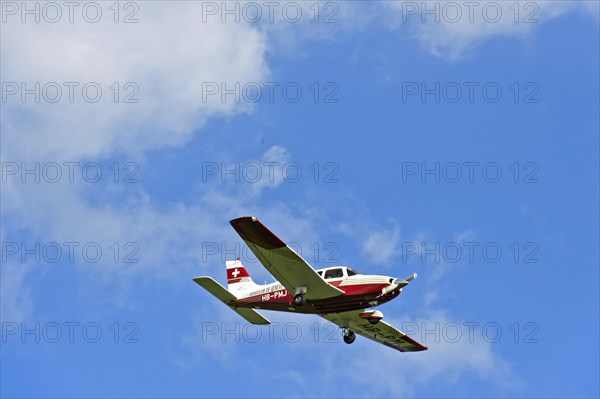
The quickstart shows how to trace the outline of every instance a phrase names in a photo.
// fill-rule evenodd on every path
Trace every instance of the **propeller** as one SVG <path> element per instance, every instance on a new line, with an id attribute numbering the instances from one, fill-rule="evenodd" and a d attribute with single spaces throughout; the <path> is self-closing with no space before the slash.
<path id="1" fill-rule="evenodd" d="M 396 289 L 400 289 L 409 284 L 409 282 L 413 280 L 417 277 L 417 273 L 413 273 L 413 274 L 402 280 L 403 279 L 395 279 L 386 287 L 382 289 L 382 294 L 384 295 L 395 290 Z"/>

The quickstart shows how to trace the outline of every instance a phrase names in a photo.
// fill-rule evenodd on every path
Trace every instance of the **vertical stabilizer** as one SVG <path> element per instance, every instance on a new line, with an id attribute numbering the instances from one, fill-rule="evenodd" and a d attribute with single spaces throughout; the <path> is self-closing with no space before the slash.
<path id="1" fill-rule="evenodd" d="M 228 290 L 235 293 L 255 289 L 257 286 L 252 279 L 238 257 L 238 259 L 234 261 L 226 261 Z"/>

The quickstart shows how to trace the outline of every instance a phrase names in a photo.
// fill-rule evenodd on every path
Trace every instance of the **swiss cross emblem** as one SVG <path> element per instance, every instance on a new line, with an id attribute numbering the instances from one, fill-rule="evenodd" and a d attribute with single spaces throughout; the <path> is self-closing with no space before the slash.
<path id="1" fill-rule="evenodd" d="M 232 272 L 232 276 L 235 278 L 237 278 L 237 277 L 240 273 L 240 272 L 237 268 Z"/>

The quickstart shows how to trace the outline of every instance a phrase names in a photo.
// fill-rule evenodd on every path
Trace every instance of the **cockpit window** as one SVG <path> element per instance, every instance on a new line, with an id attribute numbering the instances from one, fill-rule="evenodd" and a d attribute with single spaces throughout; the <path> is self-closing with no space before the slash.
<path id="1" fill-rule="evenodd" d="M 319 275 L 319 276 L 323 277 L 323 271 L 321 270 L 317 272 Z"/>
<path id="2" fill-rule="evenodd" d="M 335 269 L 330 269 L 325 272 L 325 274 L 324 278 L 327 279 L 335 278 L 339 278 L 343 277 L 343 271 L 341 268 L 337 268 Z"/>
<path id="3" fill-rule="evenodd" d="M 347 267 L 347 272 L 348 276 L 351 276 L 360 274 L 360 273 L 352 269 L 348 268 Z"/>

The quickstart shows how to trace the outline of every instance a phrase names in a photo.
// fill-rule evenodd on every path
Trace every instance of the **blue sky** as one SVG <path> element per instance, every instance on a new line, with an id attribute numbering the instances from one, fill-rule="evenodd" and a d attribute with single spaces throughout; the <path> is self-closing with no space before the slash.
<path id="1" fill-rule="evenodd" d="M 60 17 L 41 3 L 28 3 L 34 14 L 23 13 L 20 2 L 2 2 L 2 170 L 0 395 L 12 397 L 599 397 L 599 350 L 599 79 L 598 6 L 596 2 L 477 2 L 472 21 L 467 7 L 459 2 L 460 19 L 443 3 L 427 2 L 440 16 L 427 13 L 423 2 L 278 2 L 271 21 L 265 3 L 228 3 L 234 13 L 225 14 L 220 2 L 156 2 L 112 4 L 77 5 L 70 23 L 66 7 Z M 206 274 L 225 284 L 225 261 L 240 256 L 256 282 L 273 281 L 229 225 L 230 218 L 254 214 L 284 240 L 292 243 L 314 267 L 348 264 L 366 274 L 419 275 L 398 299 L 380 307 L 387 320 L 431 348 L 427 352 L 402 354 L 359 337 L 351 347 L 342 343 L 340 331 L 316 316 L 263 312 L 274 323 L 269 327 L 252 327 L 191 281 Z M 250 6 L 261 10 L 263 18 L 255 22 Z M 263 92 L 258 102 L 251 90 Z"/>

